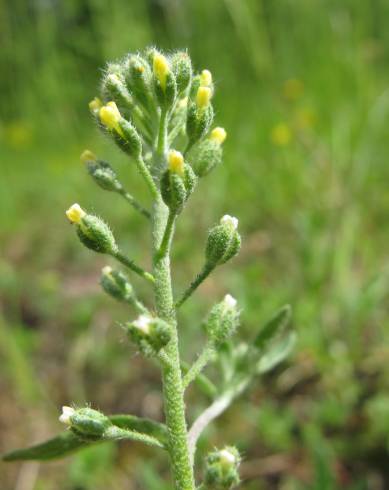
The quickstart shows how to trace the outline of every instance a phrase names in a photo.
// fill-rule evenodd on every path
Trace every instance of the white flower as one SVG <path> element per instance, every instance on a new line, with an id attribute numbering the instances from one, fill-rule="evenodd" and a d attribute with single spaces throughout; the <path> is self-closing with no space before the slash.
<path id="1" fill-rule="evenodd" d="M 104 266 L 102 270 L 102 274 L 107 275 L 111 274 L 112 272 L 112 267 L 108 266 Z"/>
<path id="2" fill-rule="evenodd" d="M 227 294 L 224 298 L 224 300 L 223 300 L 226 306 L 231 309 L 235 308 L 237 304 L 237 300 L 229 294 Z"/>
<path id="3" fill-rule="evenodd" d="M 222 463 L 226 464 L 231 465 L 236 463 L 236 457 L 229 451 L 225 449 L 224 449 L 219 452 L 220 459 Z"/>
<path id="4" fill-rule="evenodd" d="M 236 230 L 238 226 L 238 219 L 229 215 L 225 215 L 221 218 L 220 223 L 223 224 L 228 225 L 232 227 L 232 228 Z"/>
<path id="5" fill-rule="evenodd" d="M 151 318 L 146 315 L 141 315 L 133 322 L 133 326 L 138 329 L 142 331 L 143 333 L 148 334 L 150 333 L 150 326 L 152 322 Z"/>
<path id="6" fill-rule="evenodd" d="M 62 412 L 59 418 L 59 421 L 67 425 L 71 425 L 71 421 L 70 418 L 75 414 L 75 410 L 71 407 L 67 406 L 63 406 L 62 408 Z"/>

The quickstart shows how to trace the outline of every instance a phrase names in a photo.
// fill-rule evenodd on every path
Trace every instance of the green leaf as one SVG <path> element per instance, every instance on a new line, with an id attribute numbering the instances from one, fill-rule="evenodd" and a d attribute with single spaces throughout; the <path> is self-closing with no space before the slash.
<path id="1" fill-rule="evenodd" d="M 109 439 L 85 440 L 74 434 L 70 429 L 57 436 L 42 443 L 23 449 L 19 449 L 5 454 L 2 458 L 5 461 L 28 460 L 48 460 L 66 456 L 71 453 L 89 446 L 107 441 Z M 142 434 L 153 437 L 165 445 L 167 441 L 167 430 L 166 426 L 148 419 L 141 418 L 131 415 L 114 415 L 109 417 L 114 427 Z M 124 437 L 117 437 L 120 439 L 126 438 L 124 433 Z M 129 440 L 132 435 L 128 432 Z"/>
<path id="2" fill-rule="evenodd" d="M 268 344 L 274 338 L 285 330 L 289 323 L 291 318 L 292 310 L 290 305 L 285 305 L 279 309 L 275 315 L 264 325 L 256 337 L 254 341 L 254 346 L 260 349 L 264 349 Z"/>
<path id="3" fill-rule="evenodd" d="M 257 374 L 263 374 L 269 371 L 284 360 L 291 352 L 295 344 L 297 336 L 294 331 L 289 332 L 279 340 L 275 342 L 273 346 L 271 346 L 261 358 L 257 364 Z"/>
<path id="4" fill-rule="evenodd" d="M 43 443 L 35 445 L 25 449 L 20 449 L 7 453 L 2 457 L 3 461 L 30 460 L 48 460 L 61 457 L 88 446 L 92 443 L 81 439 L 69 430 Z"/>

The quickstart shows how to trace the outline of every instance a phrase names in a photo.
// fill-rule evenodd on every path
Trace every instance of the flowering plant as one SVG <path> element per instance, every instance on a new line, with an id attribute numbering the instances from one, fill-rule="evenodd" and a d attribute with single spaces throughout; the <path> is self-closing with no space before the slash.
<path id="1" fill-rule="evenodd" d="M 192 365 L 184 363 L 180 355 L 176 312 L 215 268 L 230 261 L 240 251 L 241 239 L 236 218 L 226 215 L 208 231 L 203 267 L 184 292 L 174 299 L 171 276 L 170 253 L 176 222 L 199 182 L 221 163 L 226 130 L 213 126 L 214 113 L 212 103 L 215 88 L 209 69 L 195 75 L 188 53 L 180 51 L 167 55 L 151 47 L 142 53 L 130 54 L 119 62 L 108 64 L 101 85 L 101 95 L 92 100 L 89 105 L 92 116 L 102 131 L 108 135 L 133 162 L 145 181 L 152 199 L 152 208 L 146 209 L 124 187 L 111 165 L 87 150 L 81 156 L 90 175 L 103 190 L 120 194 L 135 210 L 144 216 L 151 228 L 152 246 L 152 270 L 147 272 L 120 249 L 108 225 L 98 217 L 83 210 L 79 204 L 73 204 L 66 213 L 82 243 L 95 252 L 111 256 L 130 272 L 135 273 L 150 284 L 154 297 L 154 307 L 147 306 L 138 297 L 125 272 L 107 265 L 102 271 L 101 284 L 104 291 L 115 299 L 128 304 L 139 315 L 123 326 L 130 340 L 141 353 L 159 363 L 162 375 L 165 423 L 128 415 L 106 415 L 89 407 L 63 407 L 60 419 L 69 429 L 43 444 L 5 454 L 4 460 L 35 459 L 45 460 L 62 456 L 93 444 L 124 439 L 141 442 L 166 451 L 170 458 L 174 489 L 184 490 L 229 489 L 239 484 L 238 468 L 241 458 L 237 449 L 229 446 L 212 452 L 207 456 L 202 482 L 195 486 L 194 458 L 198 439 L 210 422 L 220 415 L 246 388 L 255 376 L 269 371 L 289 353 L 294 342 L 294 333 L 288 329 L 290 306 L 283 307 L 259 331 L 250 343 L 238 343 L 231 340 L 239 325 L 240 311 L 235 298 L 228 294 L 213 306 L 203 323 L 207 338 L 204 348 Z M 209 407 L 196 419 L 188 431 L 184 398 L 185 391 L 194 380 L 211 400 Z M 202 372 L 209 362 L 219 368 L 222 379 L 219 387 Z"/>

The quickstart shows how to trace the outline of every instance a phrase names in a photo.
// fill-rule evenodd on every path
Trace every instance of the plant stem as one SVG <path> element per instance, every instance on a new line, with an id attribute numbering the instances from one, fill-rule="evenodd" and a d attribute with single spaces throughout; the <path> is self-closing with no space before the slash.
<path id="1" fill-rule="evenodd" d="M 149 170 L 143 159 L 144 158 L 140 155 L 135 161 L 138 169 L 142 176 L 145 180 L 148 187 L 154 199 L 156 199 L 159 195 L 159 193 L 155 183 Z"/>
<path id="2" fill-rule="evenodd" d="M 161 257 L 165 255 L 170 250 L 171 242 L 174 231 L 174 226 L 176 217 L 176 213 L 169 212 L 169 213 L 166 225 L 160 248 L 158 252 Z"/>
<path id="3" fill-rule="evenodd" d="M 203 350 L 184 377 L 183 380 L 183 385 L 184 389 L 198 376 L 213 356 L 215 352 L 215 349 L 213 343 L 207 343 Z"/>
<path id="4" fill-rule="evenodd" d="M 149 219 L 151 218 L 151 216 L 150 212 L 143 207 L 134 197 L 123 188 L 119 188 L 121 189 L 117 192 L 124 197 L 130 204 L 132 207 Z"/>
<path id="5" fill-rule="evenodd" d="M 215 267 L 214 265 L 206 264 L 205 264 L 202 270 L 196 277 L 185 292 L 184 292 L 182 296 L 176 303 L 176 308 L 179 308 L 191 295 L 208 276 L 213 270 Z"/>
<path id="6" fill-rule="evenodd" d="M 163 391 L 166 422 L 169 433 L 169 451 L 171 460 L 173 476 L 176 490 L 195 490 L 193 468 L 189 454 L 187 438 L 187 427 L 185 417 L 184 392 L 180 364 L 176 318 L 173 301 L 170 266 L 170 239 L 163 254 L 160 253 L 163 238 L 168 218 L 168 209 L 160 198 L 154 202 L 153 211 L 153 237 L 154 259 L 153 269 L 155 280 L 155 292 L 156 308 L 158 316 L 171 324 L 172 328 L 172 338 L 165 350 L 171 364 L 162 364 Z"/>
<path id="7" fill-rule="evenodd" d="M 120 262 L 127 267 L 140 276 L 153 283 L 155 282 L 154 276 L 151 274 L 147 272 L 139 266 L 134 263 L 134 262 L 119 251 L 111 255 L 114 257 Z"/>

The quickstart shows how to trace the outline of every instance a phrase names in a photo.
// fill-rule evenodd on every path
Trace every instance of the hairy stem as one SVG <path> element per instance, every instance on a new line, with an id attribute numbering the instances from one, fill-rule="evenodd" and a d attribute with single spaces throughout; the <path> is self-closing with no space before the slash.
<path id="1" fill-rule="evenodd" d="M 154 259 L 153 269 L 155 280 L 155 292 L 156 308 L 158 316 L 171 324 L 173 331 L 172 338 L 165 350 L 171 364 L 164 363 L 162 367 L 163 389 L 165 414 L 169 435 L 169 445 L 168 449 L 170 454 L 174 481 L 176 490 L 195 490 L 193 467 L 189 455 L 187 436 L 187 427 L 185 417 L 184 392 L 180 364 L 176 318 L 172 291 L 169 253 L 171 241 L 162 256 L 160 250 L 168 218 L 168 209 L 160 198 L 154 202 L 153 211 L 153 237 Z"/>
<path id="2" fill-rule="evenodd" d="M 184 377 L 183 380 L 183 385 L 184 389 L 195 379 L 196 379 L 201 372 L 214 355 L 215 351 L 214 345 L 211 343 L 207 343 L 203 350 Z"/>
<path id="3" fill-rule="evenodd" d="M 151 216 L 150 212 L 143 207 L 134 197 L 123 188 L 119 188 L 121 189 L 117 192 L 125 198 L 133 208 L 150 220 Z"/>
<path id="4" fill-rule="evenodd" d="M 124 254 L 119 251 L 111 255 L 114 257 L 120 262 L 127 267 L 140 276 L 149 281 L 153 283 L 155 282 L 154 276 L 139 266 L 135 264 L 135 262 L 130 259 L 124 255 Z"/>
<path id="5" fill-rule="evenodd" d="M 185 292 L 183 293 L 182 297 L 178 300 L 176 304 L 176 308 L 179 308 L 191 295 L 208 276 L 213 270 L 215 267 L 214 265 L 206 264 L 205 264 L 202 270 L 196 277 Z"/>

